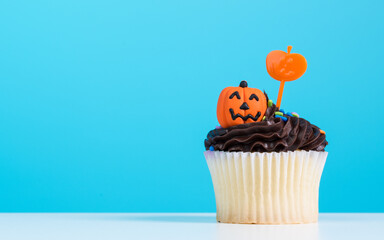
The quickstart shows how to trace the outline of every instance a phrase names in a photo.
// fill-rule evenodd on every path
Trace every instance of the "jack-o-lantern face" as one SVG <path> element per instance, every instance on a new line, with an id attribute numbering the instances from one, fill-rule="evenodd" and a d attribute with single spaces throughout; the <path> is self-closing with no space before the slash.
<path id="1" fill-rule="evenodd" d="M 264 115 L 267 108 L 267 100 L 265 94 L 261 90 L 253 88 L 247 88 L 247 81 L 242 81 L 239 87 L 228 87 L 224 89 L 221 93 L 219 97 L 217 108 L 217 117 L 220 124 L 223 128 L 241 124 L 261 121 Z"/>

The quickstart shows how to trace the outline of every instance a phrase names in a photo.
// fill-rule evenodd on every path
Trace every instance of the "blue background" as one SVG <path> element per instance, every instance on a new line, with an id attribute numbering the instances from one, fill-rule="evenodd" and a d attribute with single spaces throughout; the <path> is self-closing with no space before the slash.
<path id="1" fill-rule="evenodd" d="M 282 105 L 285 110 L 297 112 L 327 132 L 329 155 L 322 178 L 320 194 L 320 212 L 384 212 L 384 163 L 382 155 L 383 91 L 383 1 L 232 1 L 104 1 L 18 1 L 0 2 L 0 211 L 7 212 L 200 212 L 215 211 L 214 193 L 208 169 L 203 156 L 203 141 L 208 131 L 216 126 L 216 104 L 220 91 L 226 86 L 237 86 L 240 80 L 246 79 L 250 86 L 266 90 L 272 100 L 276 100 L 279 83 L 268 76 L 265 67 L 265 57 L 271 50 L 286 50 L 288 45 L 308 59 L 308 70 L 301 79 L 286 84 Z"/>

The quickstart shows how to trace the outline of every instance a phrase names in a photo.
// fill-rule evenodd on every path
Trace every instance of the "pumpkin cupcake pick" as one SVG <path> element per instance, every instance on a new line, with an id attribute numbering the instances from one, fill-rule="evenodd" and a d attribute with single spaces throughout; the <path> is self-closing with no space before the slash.
<path id="1" fill-rule="evenodd" d="M 272 51 L 267 55 L 266 62 L 266 67 L 268 72 L 271 77 L 279 81 L 280 81 L 280 86 L 276 106 L 280 108 L 281 101 L 283 93 L 284 87 L 285 82 L 295 80 L 301 77 L 305 72 L 307 68 L 307 63 L 305 58 L 300 54 L 294 53 L 290 53 L 292 49 L 292 46 L 288 46 L 287 53 L 283 51 L 279 50 Z"/>

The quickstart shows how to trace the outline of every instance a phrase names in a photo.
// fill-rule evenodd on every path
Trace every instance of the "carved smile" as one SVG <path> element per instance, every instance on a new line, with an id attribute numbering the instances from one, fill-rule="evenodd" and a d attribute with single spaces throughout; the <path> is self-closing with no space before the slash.
<path id="1" fill-rule="evenodd" d="M 244 121 L 249 120 L 247 119 L 252 119 L 253 121 L 257 121 L 261 114 L 260 110 L 255 116 L 253 116 L 250 114 L 246 115 L 248 116 L 243 116 L 239 114 L 239 113 L 235 115 L 234 112 L 235 111 L 231 108 L 229 109 L 232 119 L 235 120 L 236 118 L 240 118 Z"/>

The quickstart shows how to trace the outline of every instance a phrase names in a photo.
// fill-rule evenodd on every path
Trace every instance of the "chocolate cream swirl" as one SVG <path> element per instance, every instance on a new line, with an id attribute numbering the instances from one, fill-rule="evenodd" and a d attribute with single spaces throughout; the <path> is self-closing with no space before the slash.
<path id="1" fill-rule="evenodd" d="M 286 123 L 283 119 L 276 117 L 274 113 L 279 110 L 274 104 L 266 109 L 265 119 L 260 122 L 242 124 L 230 127 L 211 130 L 208 134 L 204 143 L 207 151 L 212 146 L 215 151 L 226 151 L 233 152 L 237 151 L 248 152 L 277 152 L 301 150 L 306 150 L 323 151 L 327 143 L 325 135 L 320 133 L 320 129 L 303 118 L 293 117 L 283 114 L 287 119 Z"/>

